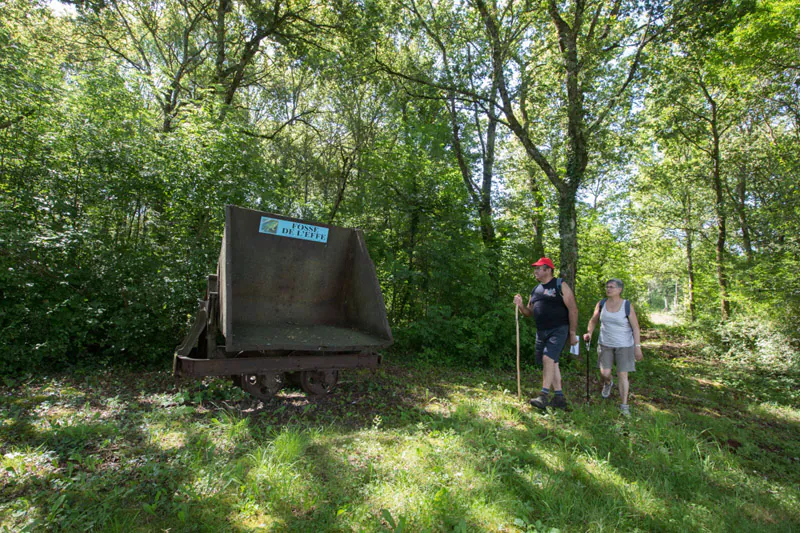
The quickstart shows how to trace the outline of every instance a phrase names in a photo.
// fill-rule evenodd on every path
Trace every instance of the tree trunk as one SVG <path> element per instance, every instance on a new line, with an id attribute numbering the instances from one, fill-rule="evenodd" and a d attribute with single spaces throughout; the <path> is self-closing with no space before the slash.
<path id="1" fill-rule="evenodd" d="M 343 155 L 342 169 L 339 174 L 339 183 L 337 187 L 337 195 L 329 217 L 329 224 L 333 224 L 345 194 L 348 178 L 354 166 L 352 162 L 356 156 Z"/>
<path id="2" fill-rule="evenodd" d="M 578 2 L 575 8 L 575 27 L 571 27 L 560 15 L 556 0 L 549 0 L 547 4 L 548 12 L 557 32 L 566 89 L 567 145 L 566 168 L 563 174 L 553 166 L 546 156 L 535 144 L 528 130 L 528 123 L 523 124 L 517 116 L 516 109 L 520 109 L 523 119 L 526 117 L 524 109 L 528 102 L 514 103 L 506 81 L 504 68 L 508 45 L 500 38 L 500 27 L 494 15 L 495 9 L 489 7 L 484 0 L 477 0 L 476 5 L 482 17 L 491 45 L 493 76 L 496 81 L 508 127 L 519 140 L 530 158 L 536 163 L 559 192 L 559 231 L 561 240 L 560 275 L 574 291 L 578 254 L 576 214 L 575 204 L 577 191 L 582 183 L 588 162 L 587 133 L 585 121 L 584 97 L 580 79 L 582 66 L 578 52 L 578 34 L 584 3 Z"/>
<path id="3" fill-rule="evenodd" d="M 489 248 L 494 248 L 495 232 L 492 216 L 492 211 L 491 194 L 492 190 L 495 153 L 497 122 L 497 118 L 492 112 L 489 117 L 486 140 L 486 147 L 483 159 L 482 185 L 481 183 L 479 212 L 481 220 L 481 229 L 484 244 Z"/>
<path id="4" fill-rule="evenodd" d="M 573 291 L 575 291 L 576 269 L 578 258 L 577 233 L 577 225 L 575 204 L 576 192 L 575 188 L 565 186 L 559 189 L 559 231 L 561 239 L 560 246 L 560 275 Z"/>
<path id="5" fill-rule="evenodd" d="M 493 178 L 493 171 L 495 156 L 496 132 L 498 119 L 493 113 L 489 115 L 487 134 L 483 154 L 482 181 L 479 189 L 472 178 L 472 170 L 469 163 L 464 155 L 460 135 L 461 127 L 458 121 L 455 94 L 450 93 L 448 103 L 448 110 L 450 117 L 453 146 L 460 172 L 468 193 L 478 213 L 482 241 L 487 248 L 492 248 L 494 244 L 495 232 L 492 215 L 491 193 Z"/>
<path id="6" fill-rule="evenodd" d="M 690 217 L 687 217 L 687 226 L 685 230 L 686 236 L 686 251 L 687 263 L 688 285 L 688 301 L 690 317 L 690 321 L 694 322 L 696 318 L 695 300 L 694 289 L 695 285 L 693 259 L 693 236 L 688 224 Z"/>
<path id="7" fill-rule="evenodd" d="M 482 184 L 481 182 L 479 212 L 483 242 L 487 253 L 489 262 L 487 275 L 489 276 L 494 297 L 498 296 L 500 291 L 499 268 L 499 257 L 497 251 L 495 230 L 493 218 L 493 210 L 491 196 L 493 184 L 493 175 L 495 159 L 496 134 L 498 119 L 494 111 L 490 111 L 488 118 L 485 149 L 483 155 Z"/>
<path id="8" fill-rule="evenodd" d="M 584 96 L 579 80 L 579 75 L 582 67 L 578 57 L 578 23 L 584 6 L 582 2 L 576 2 L 574 28 L 561 18 L 556 0 L 549 0 L 548 10 L 558 33 L 563 65 L 566 76 L 567 103 L 567 139 L 566 170 L 565 175 L 559 186 L 559 228 L 561 240 L 560 245 L 561 256 L 560 260 L 561 276 L 576 293 L 575 283 L 578 257 L 577 220 L 575 207 L 577 191 L 583 180 L 588 161 L 588 151 L 586 139 Z"/>
<path id="9" fill-rule="evenodd" d="M 722 320 L 727 320 L 730 313 L 730 305 L 727 294 L 728 290 L 727 278 L 724 261 L 726 238 L 726 219 L 723 188 L 721 173 L 721 166 L 719 146 L 720 142 L 720 136 L 717 124 L 716 105 L 712 100 L 712 138 L 713 144 L 712 149 L 713 169 L 712 182 L 715 195 L 715 210 L 717 226 L 716 261 L 718 282 L 720 293 L 720 308 Z"/>
<path id="10" fill-rule="evenodd" d="M 216 83 L 219 84 L 223 83 L 226 58 L 226 36 L 225 15 L 231 8 L 230 0 L 219 0 L 217 5 L 216 30 L 216 42 L 215 73 Z"/>
<path id="11" fill-rule="evenodd" d="M 739 221 L 742 234 L 742 242 L 748 266 L 753 263 L 753 252 L 746 211 L 747 178 L 745 169 L 740 169 L 736 187 L 735 206 Z"/>
<path id="12" fill-rule="evenodd" d="M 675 284 L 675 288 L 673 300 L 673 311 L 678 308 L 679 290 L 679 281 L 680 280 L 676 279 Z"/>
<path id="13" fill-rule="evenodd" d="M 529 169 L 529 180 L 530 188 L 533 198 L 534 207 L 533 212 L 533 229 L 534 233 L 533 250 L 533 255 L 532 259 L 537 259 L 545 255 L 544 248 L 544 196 L 538 182 L 532 169 Z"/>
<path id="14" fill-rule="evenodd" d="M 417 235 L 420 222 L 420 215 L 419 206 L 416 202 L 418 197 L 418 183 L 415 175 L 412 179 L 411 199 L 412 197 L 415 204 L 411 206 L 411 216 L 407 250 L 408 258 L 407 265 L 408 277 L 405 282 L 401 297 L 398 314 L 398 321 L 407 316 L 414 316 L 410 312 L 411 305 L 410 298 L 412 290 L 416 290 L 412 286 L 413 280 L 412 273 L 416 267 L 415 262 L 415 250 L 417 243 Z M 407 306 L 409 309 L 409 315 L 405 314 Z"/>

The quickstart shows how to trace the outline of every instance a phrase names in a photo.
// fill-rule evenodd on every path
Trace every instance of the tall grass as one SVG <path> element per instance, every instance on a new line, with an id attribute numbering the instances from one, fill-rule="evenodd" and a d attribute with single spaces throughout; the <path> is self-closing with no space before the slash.
<path id="1" fill-rule="evenodd" d="M 0 390 L 0 529 L 7 531 L 55 529 L 113 531 L 452 531 L 791 531 L 800 529 L 800 447 L 796 437 L 800 428 L 800 411 L 777 386 L 783 375 L 748 381 L 735 368 L 698 358 L 690 348 L 678 358 L 665 340 L 649 342 L 645 361 L 632 379 L 634 417 L 620 418 L 614 400 L 602 402 L 593 377 L 591 403 L 583 402 L 585 369 L 574 363 L 563 371 L 572 410 L 538 413 L 516 398 L 516 376 L 492 371 L 387 366 L 376 373 L 350 372 L 334 395 L 311 399 L 295 391 L 286 391 L 266 404 L 244 399 L 223 381 L 194 382 L 177 391 L 167 373 L 143 376 L 100 374 L 84 379 L 41 380 Z M 533 394 L 538 374 L 526 368 L 527 393 Z"/>

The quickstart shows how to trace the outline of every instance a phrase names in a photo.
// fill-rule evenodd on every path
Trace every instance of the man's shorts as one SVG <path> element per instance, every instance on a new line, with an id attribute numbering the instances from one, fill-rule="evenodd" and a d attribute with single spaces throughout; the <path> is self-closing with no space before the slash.
<path id="1" fill-rule="evenodd" d="M 602 369 L 611 369 L 613 364 L 616 362 L 617 372 L 635 372 L 635 346 L 613 348 L 598 344 L 598 367 Z"/>
<path id="2" fill-rule="evenodd" d="M 560 354 L 565 344 L 569 334 L 569 325 L 564 325 L 554 328 L 537 330 L 535 348 L 535 361 L 537 365 L 543 366 L 543 356 L 547 356 L 558 364 Z"/>

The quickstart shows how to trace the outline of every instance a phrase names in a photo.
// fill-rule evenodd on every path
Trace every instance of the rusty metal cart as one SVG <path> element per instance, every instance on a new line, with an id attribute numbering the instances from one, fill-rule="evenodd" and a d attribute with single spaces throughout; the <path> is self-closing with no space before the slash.
<path id="1" fill-rule="evenodd" d="M 206 296 L 201 300 L 194 325 L 174 354 L 173 373 L 181 377 L 228 376 L 245 391 L 260 399 L 267 399 L 276 393 L 289 381 L 297 383 L 309 394 L 326 394 L 337 384 L 339 370 L 354 368 L 376 368 L 381 360 L 377 351 L 391 345 L 392 337 L 374 266 L 368 254 L 361 231 L 299 220 L 234 206 L 227 206 L 224 233 L 216 275 L 208 276 Z"/>

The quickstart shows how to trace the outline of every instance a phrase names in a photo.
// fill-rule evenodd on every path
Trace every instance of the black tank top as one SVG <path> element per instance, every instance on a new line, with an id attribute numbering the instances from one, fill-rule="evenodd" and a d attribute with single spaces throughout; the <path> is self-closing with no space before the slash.
<path id="1" fill-rule="evenodd" d="M 569 319 L 568 310 L 559 291 L 557 289 L 557 278 L 554 278 L 545 284 L 540 284 L 532 291 L 531 296 L 533 307 L 533 314 L 537 329 L 550 329 L 565 325 L 569 325 Z"/>

